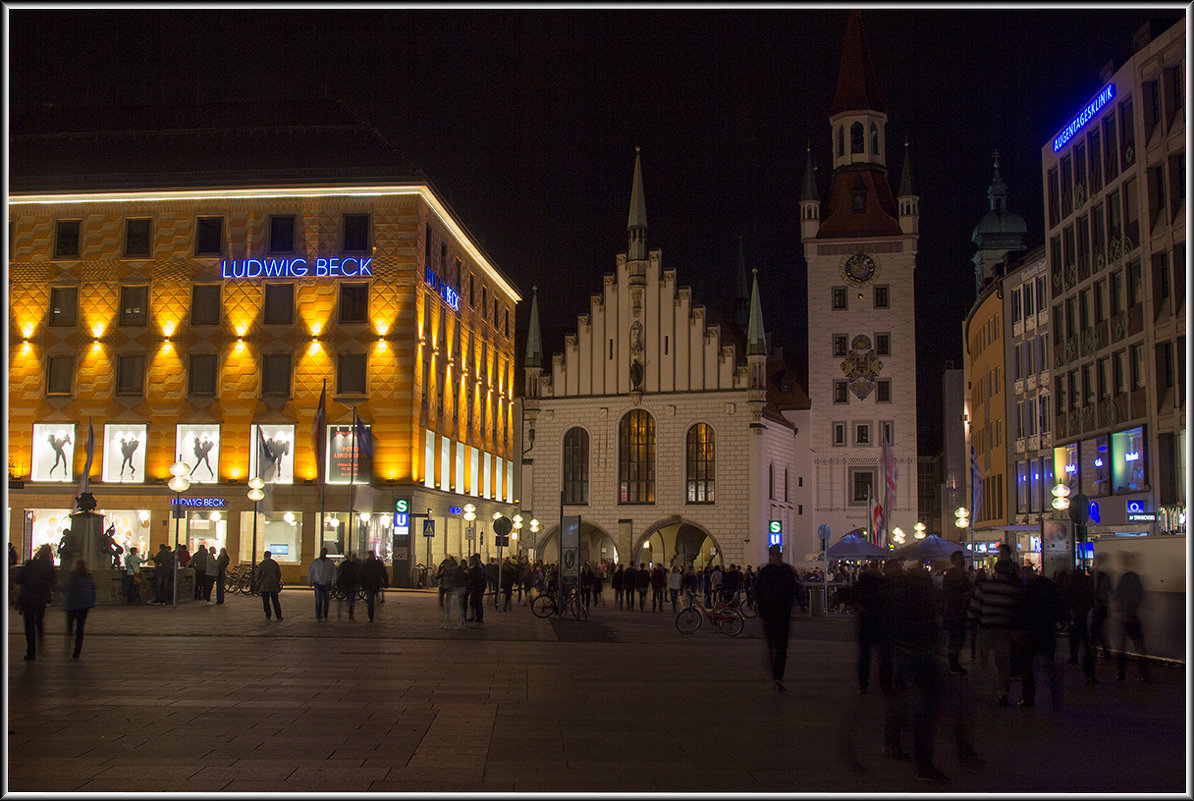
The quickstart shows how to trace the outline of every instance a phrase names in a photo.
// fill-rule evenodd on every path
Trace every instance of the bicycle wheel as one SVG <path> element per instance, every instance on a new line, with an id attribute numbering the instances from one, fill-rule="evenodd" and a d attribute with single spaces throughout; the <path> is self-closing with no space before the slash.
<path id="1" fill-rule="evenodd" d="M 729 636 L 737 636 L 743 631 L 745 623 L 742 614 L 735 609 L 731 608 L 725 608 L 715 615 L 714 620 L 719 630 L 723 633 Z"/>
<path id="2" fill-rule="evenodd" d="M 536 617 L 545 618 L 555 614 L 557 610 L 555 601 L 553 597 L 545 594 L 536 597 L 531 604 L 531 610 Z"/>
<path id="3" fill-rule="evenodd" d="M 678 612 L 676 618 L 675 623 L 677 628 L 681 633 L 690 634 L 694 632 L 700 627 L 702 619 L 701 613 L 693 607 L 689 607 Z"/>
<path id="4" fill-rule="evenodd" d="M 744 618 L 752 619 L 758 617 L 757 609 L 753 604 L 746 602 L 742 602 L 737 608 Z"/>

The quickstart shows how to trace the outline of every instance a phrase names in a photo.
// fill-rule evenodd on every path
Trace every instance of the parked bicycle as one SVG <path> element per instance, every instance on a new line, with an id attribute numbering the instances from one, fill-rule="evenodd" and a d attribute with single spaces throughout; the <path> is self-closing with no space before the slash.
<path id="1" fill-rule="evenodd" d="M 256 594 L 252 586 L 253 570 L 252 565 L 239 564 L 227 570 L 225 582 L 225 592 L 229 594 Z"/>
<path id="2" fill-rule="evenodd" d="M 699 629 L 703 621 L 707 620 L 726 636 L 736 636 L 743 631 L 745 623 L 742 613 L 735 608 L 724 604 L 715 604 L 712 609 L 705 608 L 695 593 L 688 592 L 688 606 L 677 614 L 675 623 L 678 630 L 685 634 L 690 634 Z"/>
<path id="3" fill-rule="evenodd" d="M 757 618 L 758 614 L 756 604 L 744 595 L 740 595 L 730 600 L 726 605 L 730 608 L 735 609 L 741 613 L 744 618 L 750 619 Z"/>
<path id="4" fill-rule="evenodd" d="M 430 587 L 428 568 L 422 564 L 416 564 L 416 576 L 414 584 L 416 589 L 424 589 Z"/>
<path id="5" fill-rule="evenodd" d="M 534 615 L 541 618 L 547 618 L 554 614 L 568 614 L 580 619 L 585 619 L 588 615 L 587 607 L 581 599 L 576 591 L 565 590 L 559 593 L 546 592 L 535 597 L 531 603 L 531 610 Z"/>

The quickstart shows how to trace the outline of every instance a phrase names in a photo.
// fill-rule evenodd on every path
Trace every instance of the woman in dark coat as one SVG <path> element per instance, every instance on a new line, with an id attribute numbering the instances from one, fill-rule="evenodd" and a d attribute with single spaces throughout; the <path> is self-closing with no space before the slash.
<path id="1" fill-rule="evenodd" d="M 34 660 L 36 656 L 36 644 L 44 639 L 44 619 L 45 609 L 51 599 L 51 595 L 56 583 L 56 574 L 50 546 L 46 544 L 40 547 L 34 557 L 25 563 L 21 571 L 21 591 L 18 604 L 24 618 L 27 649 L 25 660 Z"/>
<path id="2" fill-rule="evenodd" d="M 74 568 L 70 574 L 64 591 L 67 622 L 67 635 L 75 634 L 75 642 L 72 658 L 79 659 L 84 636 L 84 629 L 89 610 L 95 606 L 97 590 L 95 581 L 84 559 L 77 559 Z"/>

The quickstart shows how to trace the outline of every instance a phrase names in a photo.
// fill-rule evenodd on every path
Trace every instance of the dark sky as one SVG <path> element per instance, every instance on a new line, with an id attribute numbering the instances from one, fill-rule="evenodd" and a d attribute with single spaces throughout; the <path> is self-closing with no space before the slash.
<path id="1" fill-rule="evenodd" d="M 518 314 L 520 341 L 525 337 L 532 286 L 538 285 L 546 349 L 556 351 L 623 250 L 635 146 L 641 146 L 650 246 L 662 248 L 664 263 L 709 306 L 719 308 L 731 290 L 740 236 L 749 268 L 758 266 L 765 324 L 790 361 L 806 370 L 804 266 L 799 235 L 798 199 L 810 142 L 823 194 L 828 183 L 830 106 L 849 10 L 798 7 L 740 10 L 709 8 L 621 9 L 437 10 L 373 8 L 333 11 L 300 6 L 257 10 L 10 9 L 9 80 L 12 106 L 340 98 L 377 128 L 426 174 L 525 297 Z M 941 369 L 946 359 L 961 367 L 961 322 L 974 299 L 971 231 L 986 210 L 992 150 L 997 149 L 1012 208 L 1027 220 L 1029 247 L 1042 241 L 1040 149 L 1101 87 L 1099 70 L 1113 58 L 1118 68 L 1131 53 L 1132 34 L 1149 19 L 1156 34 L 1185 14 L 1181 7 L 1070 8 L 865 9 L 862 26 L 888 115 L 889 168 L 897 187 L 905 137 L 910 143 L 921 217 L 917 302 L 921 453 L 940 448 Z"/>

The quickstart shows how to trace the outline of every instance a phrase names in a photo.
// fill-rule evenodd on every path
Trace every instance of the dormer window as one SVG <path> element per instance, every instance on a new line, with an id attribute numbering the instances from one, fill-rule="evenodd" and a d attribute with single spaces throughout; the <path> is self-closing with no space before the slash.
<path id="1" fill-rule="evenodd" d="M 861 214 L 865 212 L 867 191 L 866 187 L 861 179 L 857 179 L 852 188 L 852 212 Z"/>

